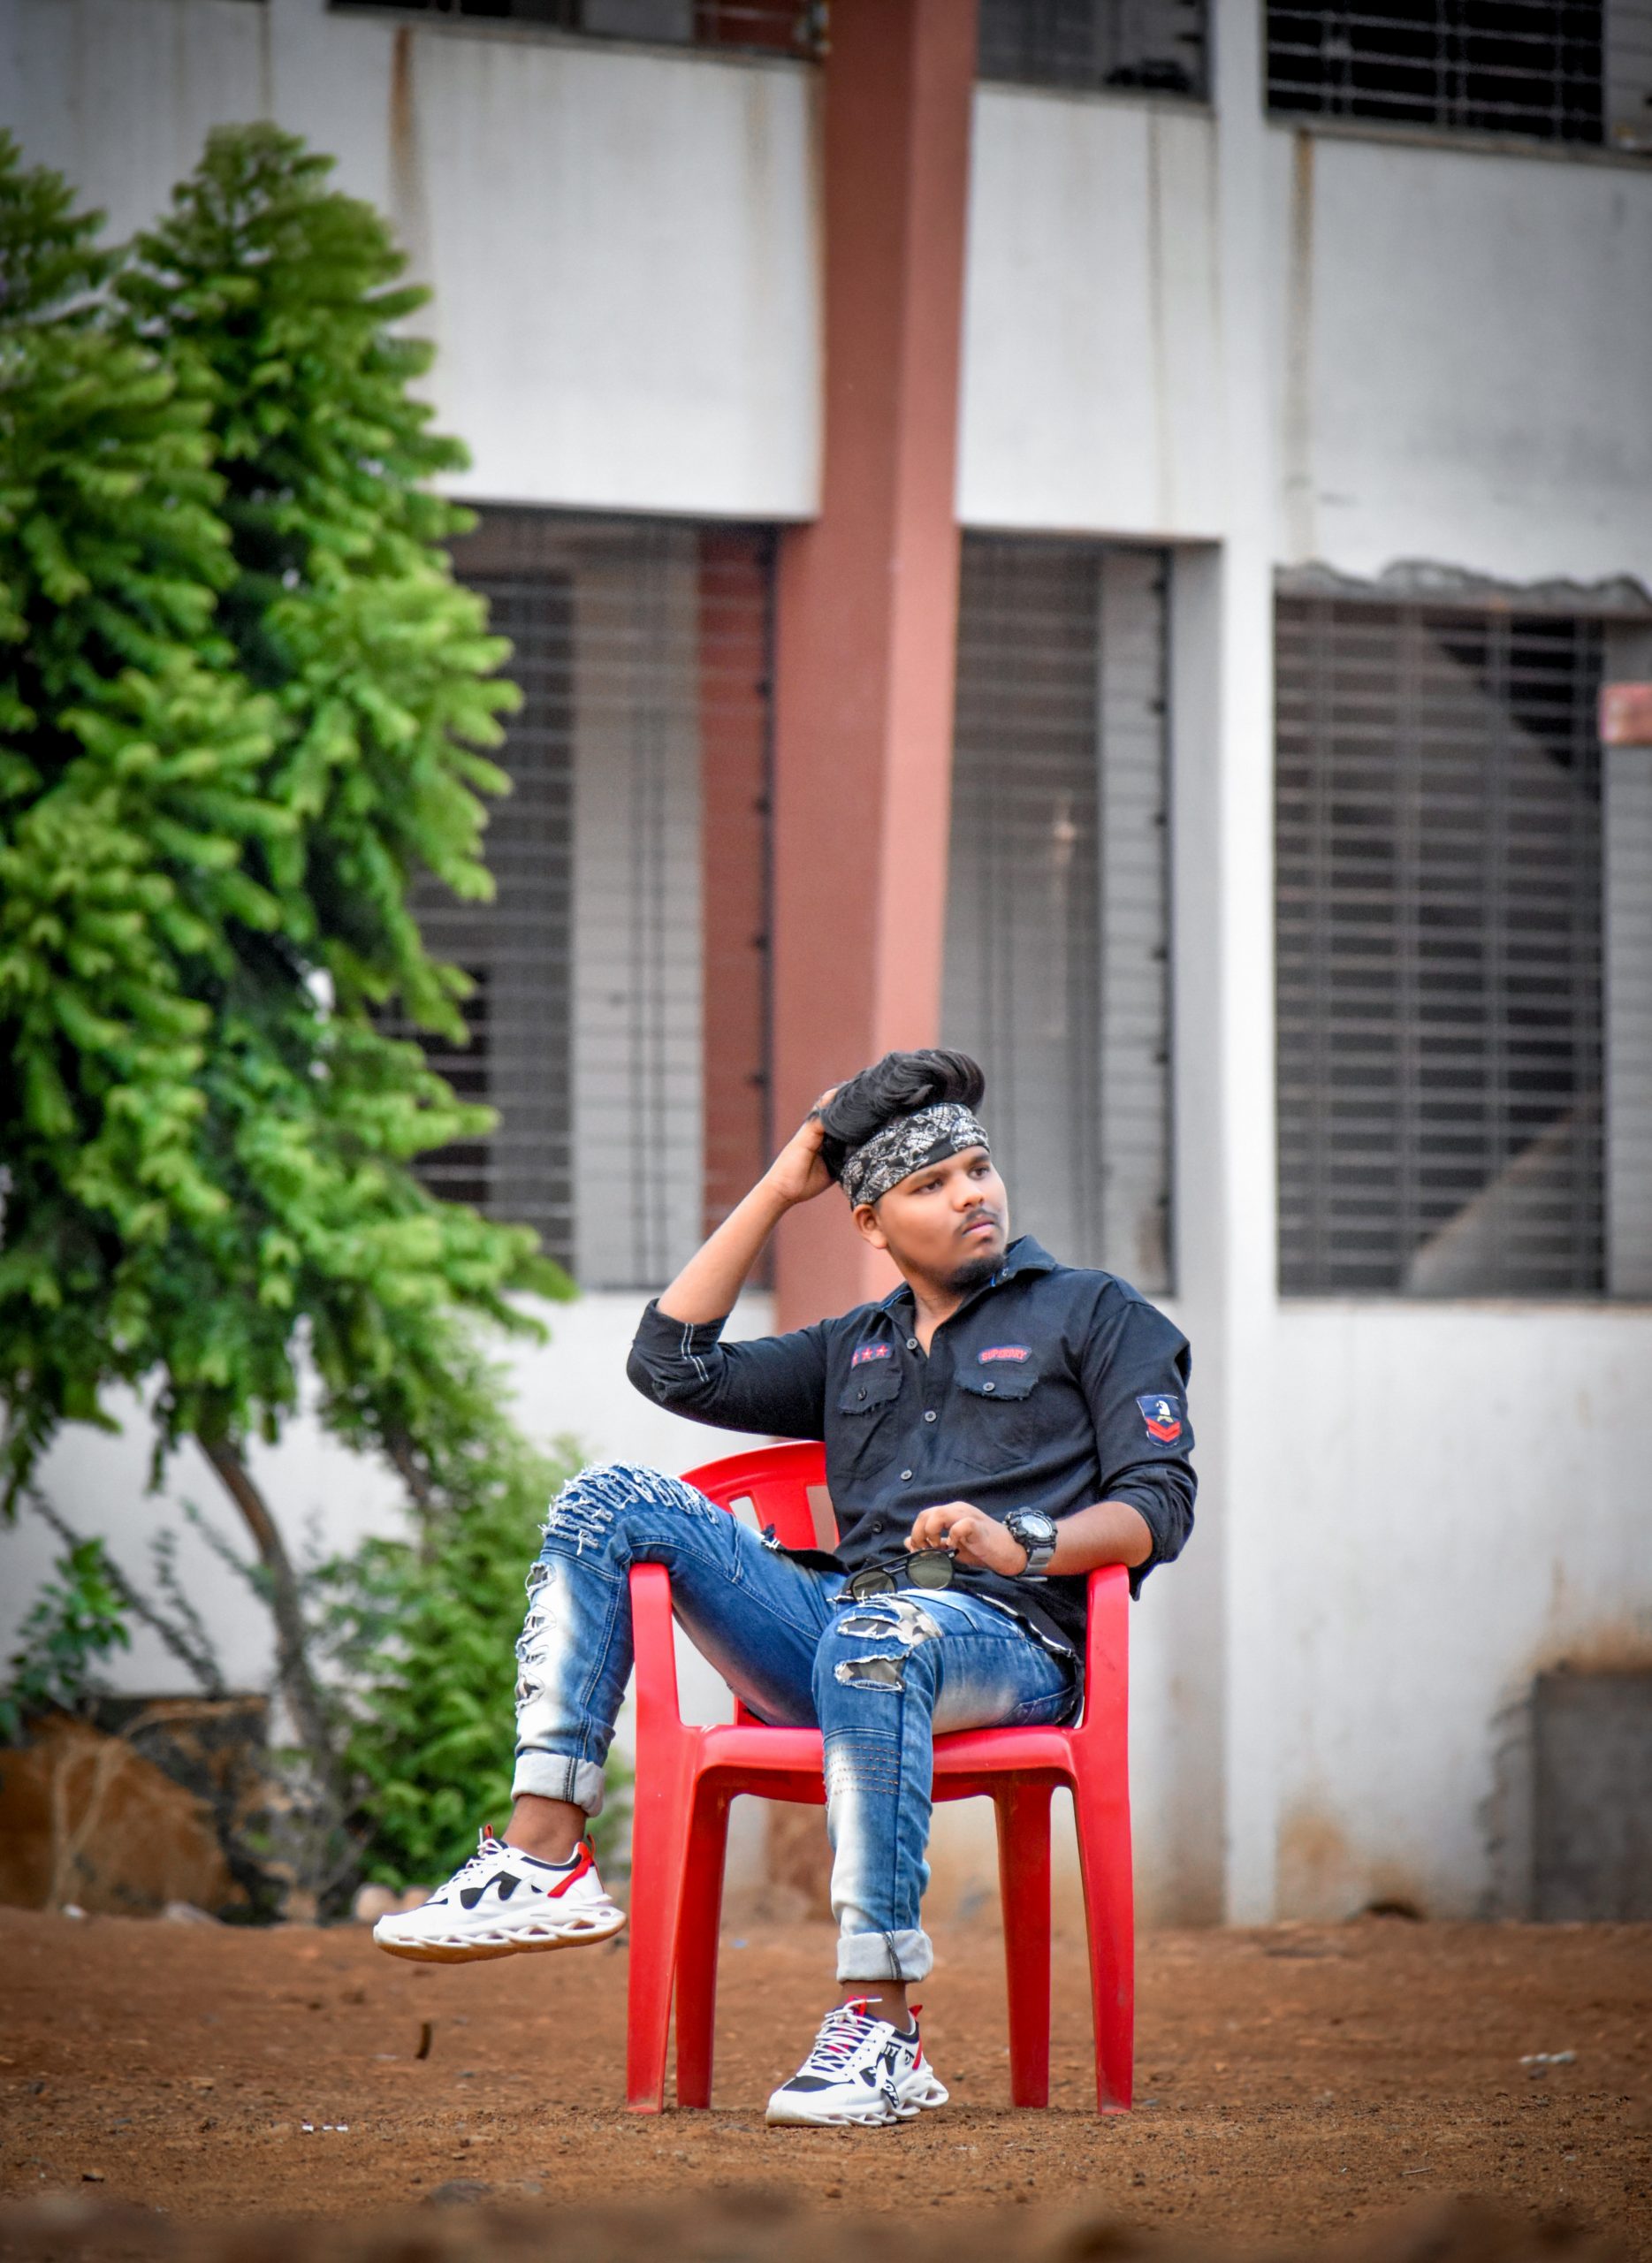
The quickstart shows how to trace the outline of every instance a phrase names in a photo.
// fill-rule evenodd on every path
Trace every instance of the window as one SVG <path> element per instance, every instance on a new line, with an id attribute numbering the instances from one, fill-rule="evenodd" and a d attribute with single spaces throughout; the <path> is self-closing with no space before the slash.
<path id="1" fill-rule="evenodd" d="M 982 79 L 1083 89 L 1110 89 L 1203 97 L 1207 89 L 1205 0 L 980 0 L 978 69 Z"/>
<path id="2" fill-rule="evenodd" d="M 430 949 L 473 974 L 468 1048 L 430 1048 L 432 1061 L 461 1093 L 500 1111 L 494 1135 L 428 1157 L 423 1171 L 437 1190 L 537 1229 L 546 1247 L 586 1288 L 659 1286 L 757 1175 L 766 1157 L 765 893 L 770 540 L 764 532 L 651 521 L 582 519 L 540 510 L 487 509 L 476 532 L 453 545 L 458 571 L 490 599 L 493 624 L 516 648 L 506 672 L 525 692 L 501 758 L 514 790 L 495 808 L 486 841 L 494 901 L 461 904 L 431 880 L 415 891 L 415 908 Z"/>
<path id="3" fill-rule="evenodd" d="M 1367 0 L 1366 5 L 1310 5 L 1268 0 L 1268 103 L 1272 112 L 1503 134 L 1565 143 L 1652 150 L 1652 0 Z"/>
<path id="4" fill-rule="evenodd" d="M 350 4 L 473 19 L 508 21 L 583 34 L 648 42 L 809 57 L 818 53 L 821 36 L 822 0 L 350 0 Z"/>
<path id="5" fill-rule="evenodd" d="M 1277 1048 L 1281 1279 L 1286 1293 L 1593 1294 L 1610 1285 L 1604 1192 L 1602 766 L 1595 713 L 1609 631 L 1597 619 L 1284 597 L 1277 604 Z"/>
<path id="6" fill-rule="evenodd" d="M 1032 1232 L 1066 1262 L 1106 1266 L 1150 1292 L 1170 1287 L 1166 705 L 1166 560 L 1161 553 L 1063 541 L 970 534 L 963 537 L 943 1026 L 946 1040 L 976 1055 L 989 1078 L 985 1111 L 1010 1191 L 1015 1230 Z"/>

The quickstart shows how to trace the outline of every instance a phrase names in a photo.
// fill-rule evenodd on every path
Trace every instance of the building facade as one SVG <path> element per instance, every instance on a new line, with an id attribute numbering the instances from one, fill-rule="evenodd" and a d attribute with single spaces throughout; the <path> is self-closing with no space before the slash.
<path id="1" fill-rule="evenodd" d="M 1385 1901 L 1437 1915 L 1541 1913 L 1560 1796 L 1542 1756 L 1554 1677 L 1615 1671 L 1632 1710 L 1652 1677 L 1652 751 L 1599 740 L 1602 684 L 1652 676 L 1652 4 L 1389 0 L 1361 9 L 1206 0 L 837 0 L 825 11 L 759 1 L 0 0 L 0 119 L 128 232 L 153 215 L 213 125 L 269 115 L 338 156 L 339 183 L 386 210 L 426 282 L 438 420 L 472 449 L 460 570 L 489 593 L 527 697 L 505 757 L 517 789 L 494 826 L 495 903 L 424 906 L 437 945 L 476 974 L 472 1047 L 443 1065 L 502 1112 L 494 1139 L 434 1160 L 435 1183 L 537 1226 L 584 1292 L 520 1367 L 524 1418 L 598 1452 L 691 1467 L 718 1444 L 634 1398 L 621 1371 L 633 1319 L 824 1085 L 889 1044 L 949 1040 L 978 1053 L 1016 1220 L 1070 1259 L 1120 1271 L 1170 1309 L 1194 1341 L 1200 1527 L 1134 1612 L 1136 1807 L 1144 1909 L 1167 1921 L 1339 1916 Z M 735 1324 L 810 1318 L 875 1284 L 826 1203 L 797 1218 Z M 390 1488 L 301 1428 L 268 1470 L 273 1496 L 334 1539 L 394 1513 Z M 58 1447 L 47 1482 L 66 1516 L 126 1535 L 141 1444 L 84 1436 Z M 951 1811 L 940 1865 L 958 1880 L 981 1858 L 967 1815 Z M 49 1543 L 27 1526 L 4 1540 L 21 1604 Z M 179 1465 L 171 1499 L 209 1489 Z"/>

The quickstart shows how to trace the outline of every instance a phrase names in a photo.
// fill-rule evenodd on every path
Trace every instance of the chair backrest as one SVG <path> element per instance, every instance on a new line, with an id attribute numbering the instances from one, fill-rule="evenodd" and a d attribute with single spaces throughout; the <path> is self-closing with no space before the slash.
<path id="1" fill-rule="evenodd" d="M 836 1544 L 836 1523 L 826 1490 L 824 1446 L 818 1441 L 796 1441 L 756 1449 L 719 1459 L 685 1473 L 683 1480 L 733 1514 L 740 1515 L 759 1533 L 772 1527 L 777 1540 L 785 1547 L 830 1550 Z"/>

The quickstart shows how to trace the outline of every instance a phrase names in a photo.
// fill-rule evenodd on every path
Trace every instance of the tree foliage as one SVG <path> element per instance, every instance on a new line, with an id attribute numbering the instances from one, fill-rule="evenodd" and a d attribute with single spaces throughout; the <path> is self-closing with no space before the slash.
<path id="1" fill-rule="evenodd" d="M 490 1112 L 460 1103 L 415 1043 L 385 1034 L 381 1010 L 458 1039 L 466 977 L 427 954 L 407 899 L 419 873 L 484 897 L 484 798 L 506 784 L 487 755 L 517 694 L 496 674 L 507 652 L 439 545 L 471 522 L 425 484 L 465 461 L 411 391 L 430 354 L 399 329 L 422 302 L 378 215 L 326 187 L 328 163 L 271 126 L 219 132 L 161 222 L 115 261 L 61 181 L 0 141 L 0 1363 L 8 1502 L 64 1421 L 103 1421 L 106 1389 L 123 1382 L 149 1393 L 160 1457 L 194 1436 L 252 1529 L 270 1580 L 285 1685 L 306 1743 L 325 1746 L 291 1564 L 245 1459 L 250 1437 L 277 1438 L 308 1371 L 330 1429 L 392 1459 L 426 1518 L 518 1487 L 517 1452 L 475 1328 L 525 1329 L 518 1292 L 567 1292 L 529 1233 L 432 1197 L 411 1169 L 419 1154 L 491 1129 Z"/>

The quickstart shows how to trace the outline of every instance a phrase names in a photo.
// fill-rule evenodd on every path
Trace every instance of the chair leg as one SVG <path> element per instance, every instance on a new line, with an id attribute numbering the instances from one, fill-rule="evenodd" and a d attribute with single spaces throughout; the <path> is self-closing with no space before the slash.
<path id="1" fill-rule="evenodd" d="M 725 1878 L 728 1796 L 702 1789 L 691 1821 L 679 1920 L 676 1972 L 677 2100 L 681 2108 L 706 2108 L 711 2103 L 719 1926 Z"/>
<path id="2" fill-rule="evenodd" d="M 993 1795 L 996 1812 L 1008 1995 L 1011 2100 L 1016 2107 L 1045 2107 L 1048 2105 L 1051 1981 L 1050 1786 L 1037 1781 L 1012 1779 Z"/>
<path id="3" fill-rule="evenodd" d="M 1080 1769 L 1073 1789 L 1087 1922 L 1095 2040 L 1098 2110 L 1103 2114 L 1129 2111 L 1133 2090 L 1134 1936 L 1131 1832 L 1128 1794 L 1122 1777 L 1110 1770 Z"/>
<path id="4" fill-rule="evenodd" d="M 662 2112 L 681 1904 L 687 1863 L 694 1784 L 691 1750 L 651 1754 L 646 1769 L 639 1752 L 633 1826 L 633 1857 L 630 1905 L 626 2095 L 629 2109 L 650 2114 Z"/>

